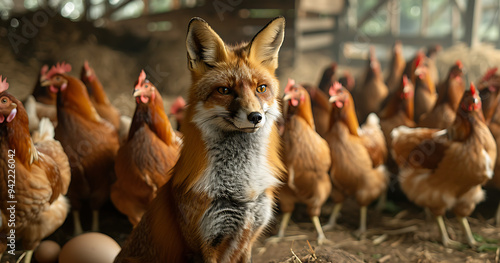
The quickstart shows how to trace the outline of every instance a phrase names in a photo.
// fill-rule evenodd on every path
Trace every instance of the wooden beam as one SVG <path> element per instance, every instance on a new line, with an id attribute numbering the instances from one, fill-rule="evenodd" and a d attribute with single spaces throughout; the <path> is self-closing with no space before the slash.
<path id="1" fill-rule="evenodd" d="M 400 12 L 401 6 L 401 2 L 398 0 L 391 0 L 390 5 L 392 6 L 388 8 L 392 8 L 395 9 L 387 13 L 391 14 L 390 15 L 390 30 L 393 36 L 398 36 L 400 32 L 400 18 L 401 10 Z M 396 9 L 397 8 L 400 10 L 396 11 Z"/>
<path id="2" fill-rule="evenodd" d="M 463 19 L 465 11 L 465 7 L 464 7 L 456 0 L 450 0 L 454 7 L 455 6 L 457 8 L 460 13 Z"/>
<path id="3" fill-rule="evenodd" d="M 429 26 L 433 25 L 436 20 L 438 20 L 447 9 L 450 5 L 446 2 L 442 2 L 442 3 L 438 8 L 438 9 L 431 14 L 429 14 L 429 18 L 428 23 Z M 453 6 L 451 6 L 452 9 L 453 9 Z"/>
<path id="4" fill-rule="evenodd" d="M 464 41 L 469 47 L 473 47 L 477 45 L 480 41 L 479 40 L 479 36 L 478 31 L 481 17 L 481 10 L 482 12 L 481 6 L 482 0 L 469 0 L 468 3 L 465 16 L 465 30 Z"/>
<path id="5" fill-rule="evenodd" d="M 360 36 L 350 33 L 344 35 L 343 38 L 347 42 L 355 43 L 360 44 L 380 44 L 390 46 L 392 46 L 396 40 L 400 40 L 404 46 L 414 46 L 416 47 L 427 46 L 431 44 L 440 43 L 444 47 L 451 46 L 452 43 L 449 36 L 433 37 L 429 37 L 423 38 L 419 36 L 394 36 L 390 34 L 375 36 L 368 36 L 361 41 L 363 42 L 358 42 L 354 41 Z"/>
<path id="6" fill-rule="evenodd" d="M 428 0 L 422 0 L 422 8 L 420 13 L 421 15 L 420 34 L 420 36 L 425 37 L 427 34 L 428 28 L 430 24 L 429 23 L 429 4 Z"/>
<path id="7" fill-rule="evenodd" d="M 357 16 L 357 11 L 358 1 L 356 0 L 346 0 L 347 8 L 346 15 L 345 13 L 346 25 L 347 29 L 352 31 L 356 31 L 356 27 L 358 23 Z"/>
<path id="8" fill-rule="evenodd" d="M 498 20 L 500 9 L 500 2 L 499 0 L 495 1 L 497 2 L 496 5 L 488 5 L 488 8 L 484 8 L 486 7 L 483 4 L 482 9 L 483 14 L 486 10 L 488 11 L 492 10 L 494 13 L 494 17 L 493 17 L 484 31 L 485 32 L 487 32 L 492 29 L 495 25 L 498 26 Z M 487 34 L 485 34 L 481 39 L 482 42 L 487 36 Z"/>
<path id="9" fill-rule="evenodd" d="M 461 18 L 463 17 L 460 12 L 459 8 L 457 6 L 453 5 L 452 7 L 451 5 L 451 26 L 450 33 L 451 41 L 454 42 L 458 40 L 459 38 L 457 29 L 461 27 Z"/>
<path id="10" fill-rule="evenodd" d="M 357 25 L 358 29 L 362 27 L 365 23 L 374 17 L 380 8 L 386 4 L 390 0 L 379 0 L 378 2 L 371 10 L 367 11 Z"/>
<path id="11" fill-rule="evenodd" d="M 108 18 L 115 12 L 123 7 L 129 3 L 133 1 L 134 0 L 126 0 L 121 3 L 117 5 L 112 7 L 112 9 L 106 10 L 107 11 L 103 14 L 102 18 Z"/>

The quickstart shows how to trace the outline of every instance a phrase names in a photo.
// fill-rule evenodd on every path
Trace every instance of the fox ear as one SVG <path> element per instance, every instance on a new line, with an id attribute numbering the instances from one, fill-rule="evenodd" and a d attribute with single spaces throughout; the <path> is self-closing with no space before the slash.
<path id="1" fill-rule="evenodd" d="M 284 39 L 285 19 L 282 17 L 277 17 L 270 22 L 260 31 L 256 35 L 252 40 L 250 44 L 249 58 L 252 60 L 262 64 L 267 67 L 268 67 L 274 71 L 278 66 L 278 53 L 282 44 Z"/>
<path id="2" fill-rule="evenodd" d="M 225 44 L 215 31 L 210 27 L 206 21 L 198 17 L 191 18 L 188 28 L 188 31 L 186 41 L 188 60 L 188 68 L 192 71 L 201 71 L 205 70 L 207 66 L 210 67 L 214 66 L 218 62 L 223 61 L 227 58 Z"/>

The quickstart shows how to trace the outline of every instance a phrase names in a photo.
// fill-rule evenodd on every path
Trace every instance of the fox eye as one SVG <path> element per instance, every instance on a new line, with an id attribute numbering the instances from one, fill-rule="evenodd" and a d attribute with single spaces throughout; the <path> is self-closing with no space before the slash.
<path id="1" fill-rule="evenodd" d="M 230 89 L 227 87 L 220 87 L 216 90 L 221 94 L 224 95 L 228 95 L 230 93 Z"/>
<path id="2" fill-rule="evenodd" d="M 267 85 L 263 84 L 264 85 L 259 85 L 256 90 L 258 93 L 263 93 L 267 91 Z"/>

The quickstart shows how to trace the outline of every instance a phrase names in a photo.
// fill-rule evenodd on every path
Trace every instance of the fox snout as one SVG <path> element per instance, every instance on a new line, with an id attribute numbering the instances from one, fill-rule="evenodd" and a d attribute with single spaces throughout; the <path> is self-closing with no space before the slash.
<path id="1" fill-rule="evenodd" d="M 255 125 L 258 125 L 256 124 L 260 123 L 263 118 L 262 114 L 259 112 L 251 112 L 248 116 L 248 120 Z"/>
<path id="2" fill-rule="evenodd" d="M 255 131 L 259 128 L 260 128 L 265 124 L 266 120 L 265 115 L 263 112 L 257 111 L 248 111 L 243 109 L 239 109 L 237 113 L 233 119 L 231 120 L 236 128 L 237 128 L 243 131 L 251 132 Z"/>

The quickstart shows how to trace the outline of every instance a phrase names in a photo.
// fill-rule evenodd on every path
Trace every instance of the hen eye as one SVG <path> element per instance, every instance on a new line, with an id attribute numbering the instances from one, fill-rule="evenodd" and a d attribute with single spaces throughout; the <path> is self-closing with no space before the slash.
<path id="1" fill-rule="evenodd" d="M 6 98 L 2 98 L 1 101 L 2 104 L 6 104 L 8 101 Z"/>
<path id="2" fill-rule="evenodd" d="M 258 86 L 256 90 L 258 93 L 263 93 L 267 91 L 267 85 L 263 84 L 263 85 Z"/>
<path id="3" fill-rule="evenodd" d="M 230 93 L 230 89 L 227 87 L 220 87 L 216 90 L 221 94 L 224 95 L 228 95 Z"/>

